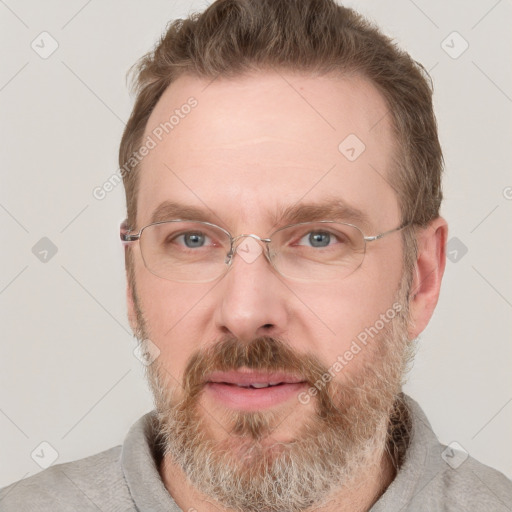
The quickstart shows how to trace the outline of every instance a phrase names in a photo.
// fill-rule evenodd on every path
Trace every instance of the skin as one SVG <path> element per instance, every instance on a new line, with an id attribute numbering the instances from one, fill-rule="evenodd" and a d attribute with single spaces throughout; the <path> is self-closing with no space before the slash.
<path id="1" fill-rule="evenodd" d="M 271 218 L 282 208 L 301 202 L 316 203 L 339 197 L 365 213 L 370 221 L 361 227 L 366 236 L 396 228 L 402 222 L 396 194 L 384 177 L 388 176 L 395 144 L 385 102 L 375 87 L 362 77 L 309 77 L 301 74 L 263 72 L 236 79 L 217 79 L 211 83 L 191 76 L 182 76 L 165 91 L 147 123 L 146 136 L 193 95 L 199 103 L 142 161 L 136 230 L 150 223 L 152 211 L 165 199 L 203 208 L 210 220 L 230 231 L 232 235 L 251 232 L 264 238 L 277 228 Z M 188 359 L 198 348 L 211 346 L 220 337 L 230 333 L 244 343 L 259 335 L 283 336 L 298 353 L 313 353 L 328 367 L 349 348 L 352 340 L 390 308 L 403 271 L 401 234 L 393 234 L 369 244 L 362 266 L 344 280 L 322 283 L 289 281 L 276 274 L 263 256 L 248 264 L 238 254 L 230 271 L 224 277 L 210 283 L 189 284 L 166 281 L 151 274 L 144 266 L 138 244 L 133 244 L 136 288 L 152 342 L 160 348 L 160 360 L 176 382 L 181 382 Z M 428 324 L 438 299 L 445 264 L 446 222 L 439 217 L 417 233 L 419 250 L 410 300 L 410 339 L 416 338 Z M 394 478 L 389 462 L 384 456 L 364 476 L 364 486 L 342 490 L 324 510 L 367 510 Z M 179 468 L 167 459 L 160 470 L 166 487 L 182 509 L 219 510 L 187 482 Z M 291 440 L 306 414 L 311 414 L 313 403 L 302 405 L 295 400 L 278 405 L 286 418 L 272 435 L 279 441 Z M 222 426 L 224 407 L 208 395 L 202 399 L 202 406 L 218 420 L 209 422 L 211 434 L 219 439 L 227 435 Z M 337 146 L 350 134 L 356 134 L 367 148 L 353 163 L 344 157 Z M 364 361 L 364 356 L 352 359 L 345 371 L 358 373 Z M 136 329 L 136 315 L 129 285 L 128 304 L 131 326 Z"/>

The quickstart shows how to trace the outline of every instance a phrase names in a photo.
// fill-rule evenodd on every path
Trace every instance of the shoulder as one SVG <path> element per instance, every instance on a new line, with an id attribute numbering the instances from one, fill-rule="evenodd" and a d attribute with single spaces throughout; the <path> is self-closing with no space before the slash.
<path id="1" fill-rule="evenodd" d="M 416 465 L 416 470 L 422 475 L 417 481 L 413 492 L 414 496 L 412 500 L 413 510 L 446 510 L 451 512 L 510 511 L 512 503 L 512 482 L 507 477 L 497 470 L 485 465 L 471 457 L 459 444 L 453 443 L 447 446 L 440 443 L 432 430 L 431 426 L 423 412 L 413 400 L 408 397 L 409 410 L 413 412 L 416 435 L 416 445 L 412 451 L 417 453 L 413 458 Z M 418 444 L 422 444 L 422 448 L 418 449 Z"/>
<path id="2" fill-rule="evenodd" d="M 455 442 L 447 446 L 440 443 L 423 411 L 418 404 L 406 395 L 402 395 L 406 413 L 403 417 L 407 441 L 405 457 L 393 482 L 371 510 L 377 512 L 392 510 L 400 510 L 404 512 L 428 512 L 440 510 L 448 512 L 504 512 L 512 510 L 512 482 L 502 473 L 475 460 Z"/>
<path id="3" fill-rule="evenodd" d="M 497 470 L 487 466 L 472 458 L 459 452 L 460 465 L 447 462 L 434 478 L 429 490 L 431 497 L 435 496 L 443 501 L 447 510 L 459 511 L 479 511 L 486 510 L 495 512 L 502 511 L 510 511 L 512 504 L 512 482 L 507 477 Z M 448 460 L 457 456 L 450 447 L 443 447 L 443 459 Z"/>
<path id="4" fill-rule="evenodd" d="M 122 448 L 118 446 L 92 456 L 72 462 L 55 465 L 37 474 L 14 483 L 0 490 L 0 507 L 3 512 L 15 512 L 50 511 L 55 512 L 75 510 L 87 511 L 114 510 L 121 512 L 134 510 L 132 501 L 124 478 L 120 460 Z"/>

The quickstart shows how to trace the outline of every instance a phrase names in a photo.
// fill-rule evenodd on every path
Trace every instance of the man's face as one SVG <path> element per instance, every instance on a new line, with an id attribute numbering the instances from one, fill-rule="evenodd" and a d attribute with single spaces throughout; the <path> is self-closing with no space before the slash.
<path id="1" fill-rule="evenodd" d="M 322 281 L 289 280 L 276 273 L 263 254 L 254 259 L 237 254 L 227 275 L 208 283 L 182 283 L 159 278 L 145 268 L 138 243 L 132 247 L 135 279 L 131 317 L 137 320 L 138 334 L 157 346 L 161 354 L 150 369 L 163 429 L 184 429 L 195 436 L 191 453 L 227 451 L 240 473 L 244 466 L 235 457 L 254 463 L 256 455 L 268 454 L 267 464 L 289 447 L 307 438 L 302 450 L 311 448 L 316 433 L 340 438 L 340 453 L 382 442 L 394 394 L 399 389 L 407 340 L 406 311 L 401 234 L 395 233 L 368 245 L 362 265 L 349 276 Z M 323 206 L 336 200 L 361 213 L 360 218 L 340 217 L 323 219 L 357 224 L 368 237 L 394 228 L 401 222 L 396 193 L 389 184 L 395 145 L 385 102 L 375 88 L 363 78 L 318 78 L 269 72 L 236 79 L 217 79 L 211 83 L 190 77 L 181 77 L 166 90 L 147 123 L 146 137 L 193 96 L 198 104 L 147 155 L 140 166 L 137 229 L 150 223 L 155 209 L 165 201 L 201 210 L 201 219 L 219 225 L 234 235 L 253 233 L 263 238 L 291 222 L 281 214 L 288 208 L 303 205 Z M 191 216 L 178 210 L 167 220 Z M 328 370 L 325 386 L 315 384 Z M 280 385 L 254 389 L 268 382 Z M 349 462 L 339 455 L 337 466 Z"/>

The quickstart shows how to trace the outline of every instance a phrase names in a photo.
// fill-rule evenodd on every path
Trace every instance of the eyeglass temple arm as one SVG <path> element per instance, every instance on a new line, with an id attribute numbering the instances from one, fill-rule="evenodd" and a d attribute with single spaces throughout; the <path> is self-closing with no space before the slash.
<path id="1" fill-rule="evenodd" d="M 139 239 L 140 238 L 140 234 L 138 233 L 130 234 L 130 230 L 128 227 L 127 219 L 126 219 L 121 223 L 120 230 L 120 238 L 122 242 L 126 243 L 135 241 Z"/>
<path id="2" fill-rule="evenodd" d="M 413 223 L 409 222 L 406 222 L 396 228 L 378 234 L 373 236 L 365 236 L 364 238 L 366 242 L 369 242 L 381 239 L 382 238 L 389 234 L 399 231 L 411 225 Z"/>

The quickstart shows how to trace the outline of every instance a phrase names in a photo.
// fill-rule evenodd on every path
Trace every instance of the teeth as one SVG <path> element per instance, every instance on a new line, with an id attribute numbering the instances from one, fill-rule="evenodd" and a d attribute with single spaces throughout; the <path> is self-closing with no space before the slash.
<path id="1" fill-rule="evenodd" d="M 267 383 L 253 383 L 245 385 L 243 384 L 234 383 L 235 386 L 243 388 L 254 388 L 259 389 L 266 388 L 271 386 L 275 386 L 280 384 L 280 382 L 271 382 Z"/>

